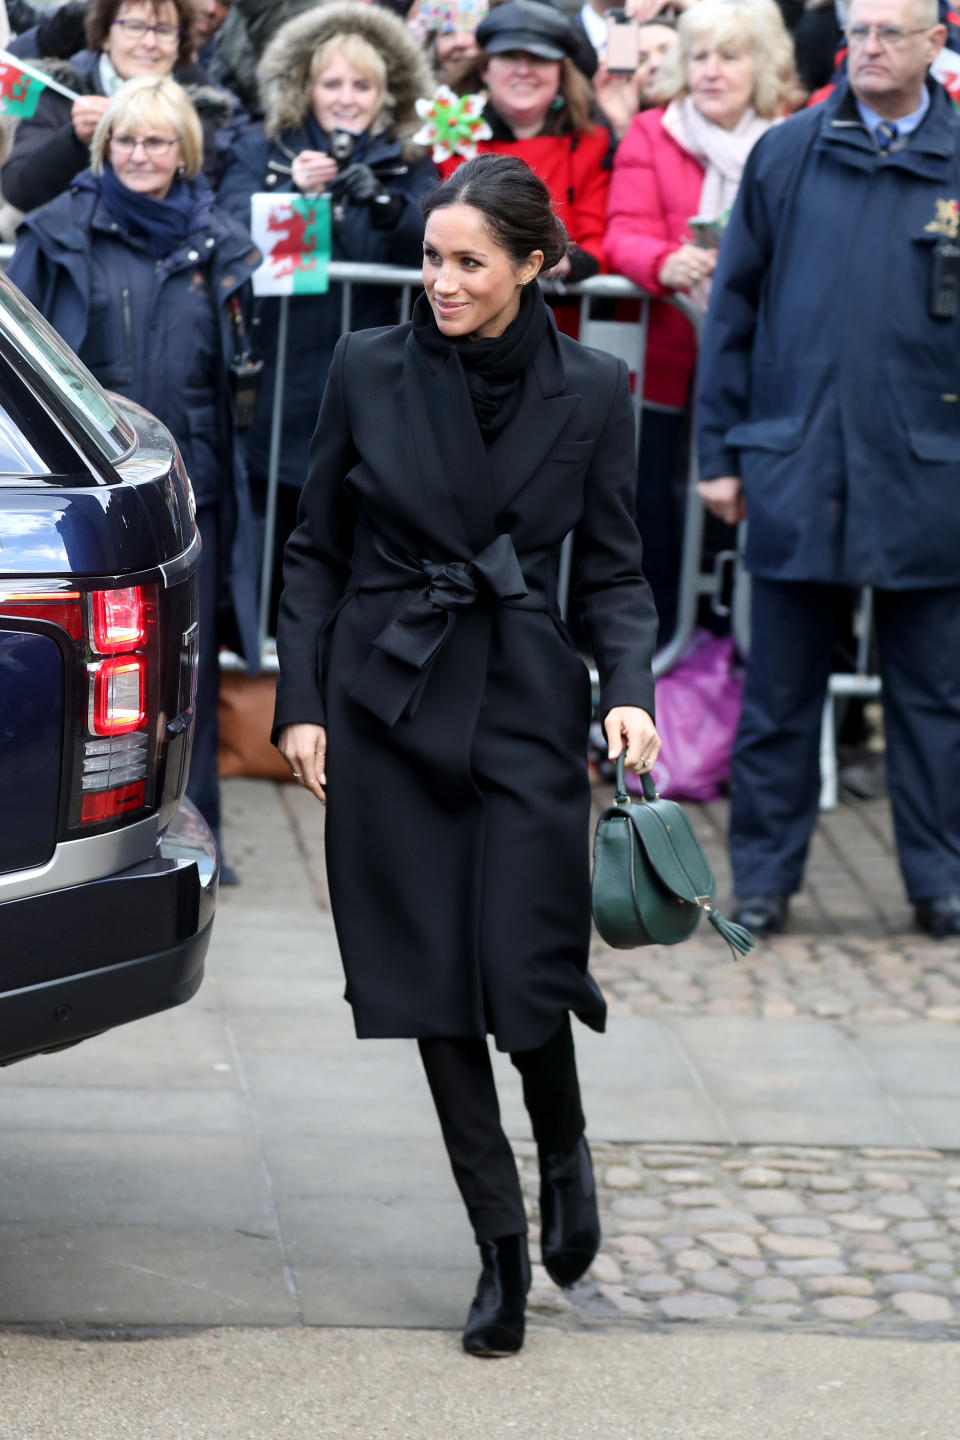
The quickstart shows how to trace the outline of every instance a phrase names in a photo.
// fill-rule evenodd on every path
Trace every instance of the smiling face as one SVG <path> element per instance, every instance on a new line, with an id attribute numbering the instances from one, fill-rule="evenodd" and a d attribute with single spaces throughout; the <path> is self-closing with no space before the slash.
<path id="1" fill-rule="evenodd" d="M 730 44 L 721 45 L 707 41 L 698 41 L 693 44 L 687 63 L 687 87 L 696 107 L 704 117 L 725 129 L 733 129 L 752 102 L 754 83 L 754 68 L 751 54 Z"/>
<path id="2" fill-rule="evenodd" d="M 440 77 L 445 83 L 453 85 L 459 82 L 478 61 L 482 52 L 476 42 L 474 32 L 467 30 L 438 34 L 435 41 L 436 68 Z"/>
<path id="3" fill-rule="evenodd" d="M 945 26 L 930 23 L 929 7 L 916 0 L 854 0 L 847 14 L 847 32 L 867 28 L 867 37 L 849 39 L 848 70 L 852 90 L 865 104 L 890 118 L 911 113 L 919 105 L 927 69 L 942 47 L 946 38 Z M 877 31 L 886 28 L 902 33 L 899 38 L 878 38 Z"/>
<path id="4" fill-rule="evenodd" d="M 492 105 L 503 120 L 514 129 L 520 128 L 537 130 L 542 126 L 552 102 L 560 89 L 561 61 L 545 59 L 524 51 L 509 51 L 489 56 L 483 73 Z"/>
<path id="5" fill-rule="evenodd" d="M 164 199 L 169 192 L 178 168 L 184 164 L 184 154 L 179 138 L 172 126 L 160 124 L 152 125 L 129 124 L 120 126 L 109 142 L 109 159 L 114 172 L 123 185 L 134 192 L 156 199 Z"/>
<path id="6" fill-rule="evenodd" d="M 194 34 L 198 45 L 203 46 L 219 31 L 230 11 L 232 0 L 193 0 L 194 16 Z"/>
<path id="7" fill-rule="evenodd" d="M 111 25 L 104 49 L 117 74 L 126 80 L 142 75 L 165 75 L 171 72 L 178 54 L 180 42 L 178 13 L 176 7 L 168 0 L 155 5 L 146 0 L 127 0 L 120 7 Z M 149 30 L 140 38 L 131 36 L 126 22 L 140 22 L 147 25 L 160 25 L 172 32 L 169 36 L 158 36 L 156 30 Z"/>
<path id="8" fill-rule="evenodd" d="M 638 62 L 634 77 L 640 104 L 645 105 L 651 103 L 646 92 L 655 79 L 661 61 L 665 53 L 677 43 L 677 35 L 676 30 L 668 26 L 651 23 L 638 28 Z"/>
<path id="9" fill-rule="evenodd" d="M 435 209 L 428 218 L 424 237 L 423 284 L 439 328 L 444 335 L 486 338 L 500 335 L 517 315 L 523 284 L 533 281 L 543 263 L 543 252 L 536 250 L 520 265 L 516 265 L 508 253 L 493 238 L 485 225 L 483 213 L 471 206 L 458 204 Z"/>
<path id="10" fill-rule="evenodd" d="M 327 134 L 337 129 L 343 129 L 359 135 L 369 128 L 381 107 L 382 93 L 372 78 L 351 65 L 344 54 L 338 50 L 316 78 L 311 89 L 311 107 L 321 129 Z"/>

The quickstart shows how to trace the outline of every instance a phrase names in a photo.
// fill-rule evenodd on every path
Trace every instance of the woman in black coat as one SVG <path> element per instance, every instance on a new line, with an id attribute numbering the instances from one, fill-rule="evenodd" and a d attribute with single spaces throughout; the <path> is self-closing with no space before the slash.
<path id="1" fill-rule="evenodd" d="M 424 284 L 411 324 L 345 336 L 337 347 L 312 447 L 299 524 L 287 545 L 278 637 L 281 666 L 274 737 L 299 781 L 328 805 L 326 839 L 331 898 L 358 1036 L 417 1036 L 451 1160 L 480 1246 L 484 1269 L 463 1337 L 466 1350 L 484 1355 L 520 1349 L 529 1279 L 523 1202 L 513 1158 L 500 1122 L 486 1038 L 490 1032 L 520 1070 L 540 1157 L 543 1260 L 557 1284 L 571 1284 L 588 1268 L 599 1245 L 599 1226 L 568 1012 L 600 1031 L 605 1025 L 605 1000 L 587 971 L 589 923 L 587 734 L 591 710 L 590 681 L 557 610 L 557 571 L 563 538 L 578 531 L 576 592 L 592 635 L 611 757 L 625 745 L 633 769 L 649 768 L 658 753 L 650 663 L 657 626 L 633 518 L 635 430 L 624 364 L 560 336 L 534 279 L 561 259 L 567 245 L 543 183 L 516 158 L 487 155 L 465 164 L 425 199 Z"/>

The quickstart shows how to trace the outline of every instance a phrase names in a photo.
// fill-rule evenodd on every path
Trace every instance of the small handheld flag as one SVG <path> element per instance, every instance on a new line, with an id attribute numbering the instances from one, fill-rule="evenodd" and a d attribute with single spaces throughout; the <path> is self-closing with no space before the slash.
<path id="1" fill-rule="evenodd" d="M 292 194 L 257 193 L 251 197 L 251 233 L 265 260 L 251 277 L 255 295 L 290 295 L 326 292 L 329 284 L 327 271 L 331 255 L 331 218 L 329 195 L 311 196 Z"/>
<path id="2" fill-rule="evenodd" d="M 17 57 L 0 50 L 0 114 L 28 119 L 34 115 L 44 88 L 50 88 L 72 101 L 80 98 L 77 93 L 62 85 Z"/>

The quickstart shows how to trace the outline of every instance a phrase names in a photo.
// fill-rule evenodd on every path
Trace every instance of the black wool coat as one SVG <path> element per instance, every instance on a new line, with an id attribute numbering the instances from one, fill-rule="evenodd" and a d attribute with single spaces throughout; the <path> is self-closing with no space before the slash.
<path id="1" fill-rule="evenodd" d="M 281 666 L 274 728 L 297 721 L 327 725 L 326 849 L 332 905 L 358 1036 L 494 1036 L 501 1050 L 522 1050 L 544 1044 L 569 1009 L 597 1030 L 605 1026 L 605 1002 L 587 970 L 589 942 L 589 789 L 585 752 L 591 707 L 589 676 L 556 609 L 557 562 L 564 536 L 577 529 L 576 594 L 591 632 L 601 683 L 601 714 L 622 703 L 653 710 L 652 656 L 657 623 L 633 517 L 635 433 L 625 365 L 556 333 L 551 317 L 525 381 L 524 403 L 486 450 L 469 406 L 458 421 L 440 401 L 452 359 L 421 350 L 408 325 L 345 335 L 336 348 L 311 452 L 298 525 L 287 545 L 278 633 Z"/>

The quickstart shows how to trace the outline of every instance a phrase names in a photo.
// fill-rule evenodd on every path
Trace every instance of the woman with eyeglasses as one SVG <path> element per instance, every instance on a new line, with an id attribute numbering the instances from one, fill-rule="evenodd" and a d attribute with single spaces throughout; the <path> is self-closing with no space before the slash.
<path id="1" fill-rule="evenodd" d="M 251 274 L 261 258 L 244 227 L 214 206 L 214 194 L 201 173 L 203 137 L 199 119 L 184 90 L 172 80 L 143 76 L 130 81 L 106 106 L 92 136 L 90 168 L 82 172 L 68 191 L 26 217 L 7 273 L 107 388 L 141 403 L 169 428 L 179 447 L 194 490 L 202 542 L 197 722 L 188 792 L 220 840 L 217 768 L 218 621 L 229 625 L 224 638 L 243 651 L 249 668 L 258 668 L 256 621 L 256 559 L 244 471 L 239 451 L 231 368 L 247 348 Z"/>
<path id="2" fill-rule="evenodd" d="M 48 87 L 43 93 L 34 116 L 19 123 L 11 152 L 0 173 L 0 185 L 5 199 L 25 213 L 57 197 L 90 162 L 90 143 L 109 102 L 126 81 L 141 76 L 176 78 L 187 90 L 201 120 L 204 142 L 204 171 L 211 183 L 216 184 L 226 155 L 249 122 L 232 93 L 210 83 L 205 71 L 195 61 L 194 0 L 92 0 L 85 21 L 87 48 L 65 63 L 47 65 L 55 79 L 79 96 L 74 102 Z"/>

